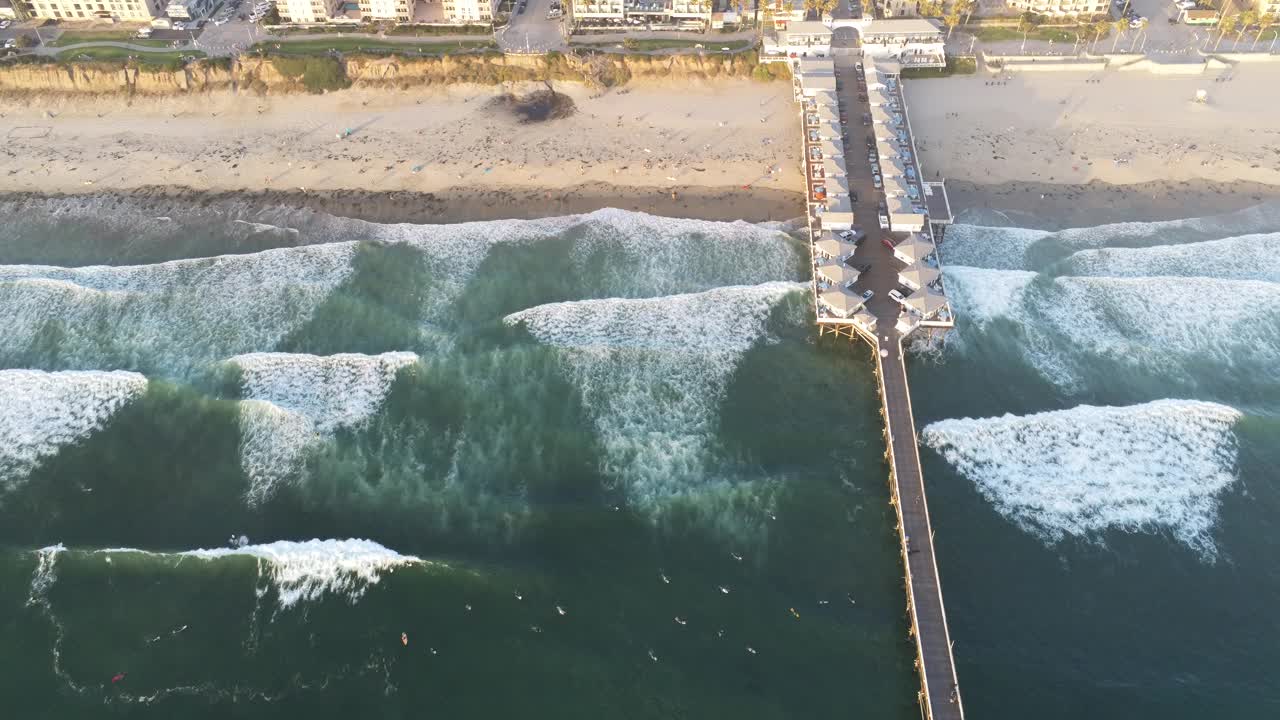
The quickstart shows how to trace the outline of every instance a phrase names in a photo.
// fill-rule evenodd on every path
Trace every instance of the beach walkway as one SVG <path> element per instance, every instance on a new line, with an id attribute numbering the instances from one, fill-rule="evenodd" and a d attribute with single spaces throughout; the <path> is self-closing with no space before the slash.
<path id="1" fill-rule="evenodd" d="M 936 252 L 935 227 L 951 222 L 950 209 L 941 183 L 925 186 L 894 64 L 875 69 L 872 60 L 840 53 L 836 58 L 795 62 L 795 94 L 802 107 L 802 145 L 808 183 L 816 320 L 821 333 L 864 339 L 872 346 L 882 404 L 890 470 L 891 501 L 895 508 L 904 572 L 911 635 L 916 647 L 922 712 L 928 720 L 962 720 L 964 715 L 945 612 L 903 354 L 905 341 L 915 333 L 943 332 L 955 323 L 942 283 L 941 266 Z"/>

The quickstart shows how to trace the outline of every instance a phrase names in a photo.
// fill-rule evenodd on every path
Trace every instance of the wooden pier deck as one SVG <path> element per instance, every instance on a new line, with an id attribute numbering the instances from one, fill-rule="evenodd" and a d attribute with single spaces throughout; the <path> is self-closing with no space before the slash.
<path id="1" fill-rule="evenodd" d="M 865 97 L 858 97 L 857 55 L 836 55 L 833 71 L 840 84 L 837 94 L 842 114 L 848 117 L 844 142 L 854 214 L 868 238 L 858 245 L 850 263 L 870 266 L 852 288 L 857 294 L 869 289 L 875 293 L 865 306 L 878 320 L 875 333 L 833 318 L 817 318 L 821 332 L 866 339 L 872 347 L 881 397 L 890 472 L 891 501 L 895 506 L 904 569 L 910 630 L 917 652 L 916 666 L 921 679 L 920 704 L 925 720 L 963 720 L 964 714 L 934 548 L 934 535 L 929 514 L 903 352 L 904 335 L 896 328 L 900 307 L 887 293 L 899 286 L 898 271 L 903 264 L 894 258 L 893 245 L 907 236 L 877 226 L 878 202 L 884 195 L 873 186 L 870 164 L 856 160 L 866 152 L 862 141 L 872 130 L 861 123 L 861 116 L 870 110 Z"/>
<path id="2" fill-rule="evenodd" d="M 962 720 L 963 713 L 934 549 L 932 526 L 930 520 L 900 337 L 891 329 L 888 338 L 874 345 L 884 413 L 892 479 L 891 484 L 899 522 L 899 533 L 904 562 L 912 631 L 917 647 L 917 661 L 922 683 L 922 703 L 927 717 L 933 720 Z"/>

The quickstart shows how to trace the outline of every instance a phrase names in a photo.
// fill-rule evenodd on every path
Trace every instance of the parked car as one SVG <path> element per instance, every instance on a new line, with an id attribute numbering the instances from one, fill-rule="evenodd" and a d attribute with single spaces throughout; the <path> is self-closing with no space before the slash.
<path id="1" fill-rule="evenodd" d="M 883 184 L 880 175 L 876 174 L 872 178 L 873 183 L 873 187 L 878 190 L 883 188 Z"/>
<path id="2" fill-rule="evenodd" d="M 888 295 L 891 299 L 900 304 L 904 302 L 905 298 L 896 288 L 889 291 Z"/>
<path id="3" fill-rule="evenodd" d="M 0 22 L 0 29 L 7 29 L 11 25 L 11 21 L 7 19 L 2 19 Z"/>
<path id="4" fill-rule="evenodd" d="M 878 219 L 879 225 L 882 230 L 889 230 L 889 223 L 888 216 L 882 213 L 878 215 Z"/>
<path id="5" fill-rule="evenodd" d="M 863 291 L 861 296 L 863 301 L 869 301 L 874 295 L 874 291 L 870 289 Z"/>

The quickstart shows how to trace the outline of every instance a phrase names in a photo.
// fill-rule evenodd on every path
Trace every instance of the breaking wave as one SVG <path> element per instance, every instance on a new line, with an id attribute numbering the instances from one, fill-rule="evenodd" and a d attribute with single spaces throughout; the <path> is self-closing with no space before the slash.
<path id="1" fill-rule="evenodd" d="M 0 493 L 11 490 L 49 457 L 61 448 L 82 440 L 105 425 L 117 411 L 147 391 L 146 377 L 130 372 L 47 372 L 32 370 L 0 370 L 0 437 Z"/>
<path id="2" fill-rule="evenodd" d="M 292 608 L 299 603 L 318 600 L 327 595 L 340 596 L 350 603 L 358 601 L 370 587 L 378 583 L 383 575 L 400 567 L 424 562 L 417 557 L 401 555 L 373 541 L 356 539 L 334 540 L 313 539 L 305 542 L 283 541 L 233 548 L 204 549 L 182 552 L 181 556 L 212 560 L 232 556 L 249 556 L 258 559 L 260 579 L 269 581 L 276 594 L 278 606 L 282 609 Z"/>
<path id="3" fill-rule="evenodd" d="M 139 266 L 66 268 L 47 266 L 0 266 L 0 310 L 7 318 L 7 331 L 0 339 L 0 358 L 11 365 L 24 365 L 48 355 L 50 363 L 66 369 L 128 368 L 183 377 L 222 357 L 274 347 L 293 328 L 305 323 L 319 303 L 350 273 L 354 242 Z"/>
<path id="4" fill-rule="evenodd" d="M 1080 251 L 1067 258 L 1062 265 L 1065 274 L 1114 277 L 1173 276 L 1280 282 L 1280 233 L 1273 232 L 1176 245 L 1162 245 L 1137 248 L 1108 248 Z"/>
<path id="5" fill-rule="evenodd" d="M 1022 351 L 1044 377 L 1064 388 L 1076 387 L 1097 359 L 1189 380 L 1197 367 L 1208 361 L 1221 373 L 1250 377 L 1269 374 L 1280 360 L 1280 285 L 1265 282 L 1194 277 L 1061 277 L 1041 282 L 1022 271 L 949 267 L 948 272 L 960 316 L 974 317 L 978 324 L 1000 317 L 1016 324 L 1024 336 Z"/>
<path id="6" fill-rule="evenodd" d="M 563 349 L 563 357 L 581 390 L 605 451 L 604 473 L 615 480 L 631 505 L 655 517 L 672 502 L 700 495 L 733 495 L 733 483 L 717 474 L 714 455 L 719 403 L 742 354 L 766 337 L 767 322 L 774 307 L 787 295 L 805 290 L 806 284 L 777 282 L 752 286 L 726 287 L 695 294 L 636 300 L 590 300 L 543 305 L 507 316 L 507 324 L 524 326 L 540 342 Z"/>
<path id="7" fill-rule="evenodd" d="M 959 224 L 947 228 L 945 255 L 948 263 L 1008 270 L 1039 270 L 1077 251 L 1109 247 L 1140 248 L 1157 245 L 1165 246 L 1204 242 L 1225 237 L 1274 232 L 1280 224 L 1280 204 L 1271 203 L 1221 215 L 1155 222 L 1128 222 L 1053 231 L 1014 227 L 1000 227 Z"/>
<path id="8" fill-rule="evenodd" d="M 233 357 L 227 362 L 239 368 L 242 388 L 241 425 L 242 429 L 241 462 L 250 481 L 248 497 L 251 503 L 257 503 L 269 496 L 279 483 L 298 474 L 309 446 L 340 428 L 353 428 L 362 425 L 381 408 L 399 370 L 418 361 L 414 353 L 394 352 L 375 356 L 344 354 L 323 357 L 280 353 L 257 353 Z"/>
<path id="9" fill-rule="evenodd" d="M 1211 533 L 1218 518 L 1220 493 L 1236 480 L 1236 440 L 1233 427 L 1242 415 L 1230 407 L 1207 402 L 1164 400 L 1127 407 L 1079 407 L 1030 415 L 977 419 L 950 419 L 929 424 L 922 433 L 922 441 L 939 452 L 1002 514 L 1026 531 L 1054 544 L 1068 536 L 1097 539 L 1102 531 L 1167 532 L 1186 545 L 1211 557 L 1216 550 Z"/>

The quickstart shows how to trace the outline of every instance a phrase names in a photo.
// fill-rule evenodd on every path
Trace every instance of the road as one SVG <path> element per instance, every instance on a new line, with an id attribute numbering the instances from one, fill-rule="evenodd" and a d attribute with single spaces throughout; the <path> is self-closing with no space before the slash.
<path id="1" fill-rule="evenodd" d="M 551 0 L 527 0 L 528 4 L 524 13 L 512 13 L 508 26 L 497 37 L 500 47 L 504 50 L 515 52 L 544 52 L 563 49 L 567 46 L 561 30 L 562 18 L 548 19 L 547 14 L 550 9 Z M 563 5 L 571 0 L 562 0 Z"/>

